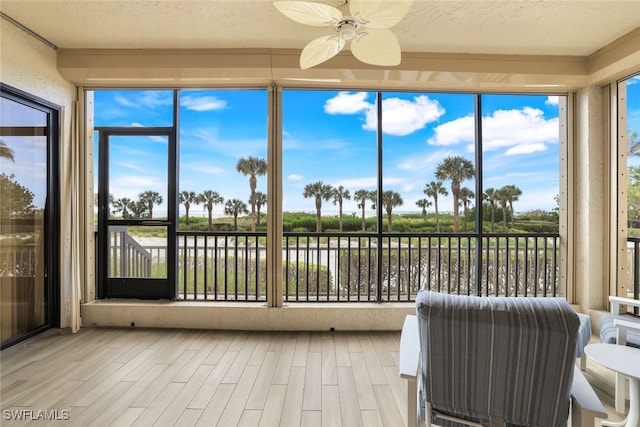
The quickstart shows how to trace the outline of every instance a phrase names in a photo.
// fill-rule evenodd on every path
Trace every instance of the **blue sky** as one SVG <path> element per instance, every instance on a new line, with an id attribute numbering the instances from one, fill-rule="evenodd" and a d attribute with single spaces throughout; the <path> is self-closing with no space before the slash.
<path id="1" fill-rule="evenodd" d="M 314 211 L 314 200 L 301 197 L 305 185 L 318 181 L 335 186 L 342 185 L 353 195 L 358 189 L 374 190 L 376 186 L 376 96 L 375 92 L 285 90 L 283 94 L 283 195 L 284 211 Z M 265 90 L 186 90 L 181 92 L 180 128 L 180 190 L 199 192 L 209 189 L 219 192 L 225 199 L 238 198 L 246 202 L 249 197 L 248 179 L 235 170 L 238 158 L 250 156 L 267 158 L 267 96 Z M 418 211 L 415 201 L 424 197 L 423 188 L 432 180 L 438 163 L 447 156 L 460 155 L 475 163 L 473 118 L 474 96 L 467 94 L 384 92 L 383 97 L 383 163 L 384 189 L 400 192 L 404 201 L 398 212 Z M 514 184 L 524 192 L 514 206 L 517 212 L 539 209 L 551 210 L 556 206 L 554 198 L 559 192 L 558 97 L 543 95 L 483 95 L 484 188 Z M 157 167 L 166 163 L 166 142 L 153 137 L 138 143 L 123 138 L 112 146 L 111 192 L 114 196 L 135 199 L 141 191 L 151 190 L 166 194 L 166 175 Z M 171 108 L 172 96 L 170 91 L 96 91 L 96 126 L 168 126 L 172 123 Z M 631 128 L 640 129 L 640 84 L 629 84 L 630 111 L 628 120 Z M 452 211 L 451 196 L 438 199 L 440 211 Z M 359 213 L 355 200 L 345 201 L 345 214 Z M 337 207 L 330 202 L 323 202 L 323 214 L 337 214 Z M 258 191 L 266 192 L 266 177 L 258 177 Z M 191 215 L 205 215 L 204 207 L 193 206 Z M 221 215 L 224 207 L 216 206 L 213 213 Z M 462 183 L 473 190 L 473 180 Z"/>
<path id="2" fill-rule="evenodd" d="M 283 95 L 284 169 L 285 206 L 295 206 L 291 210 L 313 210 L 313 201 L 298 199 L 305 185 L 319 180 L 334 186 L 343 185 L 353 193 L 359 189 L 375 190 L 376 181 L 376 93 L 350 92 L 304 92 L 290 91 Z M 400 193 L 405 203 L 397 211 L 417 211 L 415 201 L 425 197 L 423 190 L 426 184 L 435 179 L 436 166 L 447 156 L 460 155 L 475 163 L 474 143 L 474 96 L 467 94 L 392 93 L 383 94 L 383 187 Z M 523 189 L 522 201 L 516 205 L 518 210 L 541 208 L 552 209 L 555 205 L 553 198 L 558 192 L 559 161 L 557 109 L 554 99 L 546 96 L 491 96 L 484 97 L 485 154 L 484 165 L 485 188 L 514 184 Z M 440 211 L 452 211 L 451 197 L 439 198 Z M 354 200 L 345 204 L 345 212 L 359 212 Z M 330 213 L 337 208 L 326 202 L 326 212 Z M 474 188 L 474 181 L 466 181 L 463 185 Z"/>
<path id="3" fill-rule="evenodd" d="M 627 114 L 627 125 L 629 133 L 636 132 L 639 138 L 640 136 L 640 73 L 627 81 L 627 97 L 628 101 Z M 628 159 L 628 164 L 636 166 L 640 164 L 640 157 L 632 157 Z"/>

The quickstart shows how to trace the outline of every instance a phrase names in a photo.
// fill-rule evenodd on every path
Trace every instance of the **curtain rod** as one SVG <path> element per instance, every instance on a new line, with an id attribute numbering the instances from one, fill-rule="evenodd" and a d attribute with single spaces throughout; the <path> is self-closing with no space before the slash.
<path id="1" fill-rule="evenodd" d="M 32 36 L 40 41 L 55 51 L 59 50 L 58 46 L 57 46 L 38 34 L 14 19 L 3 12 L 0 12 L 0 16 L 13 24 L 28 34 Z"/>

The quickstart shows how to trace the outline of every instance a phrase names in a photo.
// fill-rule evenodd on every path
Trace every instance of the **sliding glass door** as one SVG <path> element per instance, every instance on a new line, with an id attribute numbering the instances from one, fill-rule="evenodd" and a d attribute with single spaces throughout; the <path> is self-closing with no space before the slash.
<path id="1" fill-rule="evenodd" d="M 3 85 L 0 100 L 0 231 L 0 329 L 2 348 L 59 323 L 59 283 L 57 271 L 58 238 L 56 189 L 57 165 L 58 111 L 56 107 L 9 87 Z"/>

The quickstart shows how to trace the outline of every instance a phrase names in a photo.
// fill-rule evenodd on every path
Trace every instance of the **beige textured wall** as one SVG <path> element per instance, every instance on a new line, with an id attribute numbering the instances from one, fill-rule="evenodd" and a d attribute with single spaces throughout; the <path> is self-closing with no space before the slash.
<path id="1" fill-rule="evenodd" d="M 63 107 L 62 118 L 62 133 L 63 137 L 60 148 L 60 166 L 62 172 L 69 166 L 68 155 L 70 128 L 70 116 L 71 106 L 75 96 L 75 86 L 64 80 L 57 70 L 57 63 L 56 52 L 44 44 L 3 19 L 0 19 L 0 81 L 6 84 Z M 61 218 L 65 219 L 62 223 L 60 248 L 61 246 L 61 327 L 70 327 L 70 291 L 71 287 L 70 278 L 70 250 L 69 215 L 66 207 L 62 207 Z M 61 187 L 65 184 L 61 178 Z"/>
<path id="2" fill-rule="evenodd" d="M 370 331 L 385 330 L 401 330 L 406 315 L 416 313 L 415 303 L 387 303 L 383 304 L 371 303 L 346 304 L 342 303 L 297 303 L 278 308 L 270 308 L 248 303 L 173 302 L 165 301 L 122 301 L 100 300 L 82 305 L 82 315 L 83 327 L 102 326 L 129 327 L 134 325 L 140 327 L 183 328 L 232 330 L 302 331 L 328 331 L 332 328 L 341 331 L 366 330 Z"/>

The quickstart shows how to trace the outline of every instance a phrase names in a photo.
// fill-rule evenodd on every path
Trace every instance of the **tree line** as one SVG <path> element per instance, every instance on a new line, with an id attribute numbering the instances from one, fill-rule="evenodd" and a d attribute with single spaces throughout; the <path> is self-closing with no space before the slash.
<path id="1" fill-rule="evenodd" d="M 426 208 L 432 205 L 432 198 L 435 212 L 436 230 L 442 232 L 439 217 L 438 200 L 439 196 L 448 196 L 449 192 L 444 185 L 444 181 L 450 181 L 450 189 L 453 199 L 453 232 L 460 232 L 460 216 L 459 207 L 463 207 L 464 216 L 463 229 L 467 232 L 467 212 L 475 197 L 474 193 L 471 189 L 461 186 L 462 182 L 475 177 L 475 169 L 471 161 L 460 156 L 450 156 L 442 160 L 437 166 L 435 172 L 435 180 L 427 184 L 423 191 L 427 198 L 416 201 L 416 205 L 422 209 L 422 218 L 426 221 L 427 213 Z M 320 181 L 306 185 L 302 194 L 306 198 L 311 198 L 315 199 L 316 217 L 316 232 L 322 232 L 321 214 L 322 202 L 331 200 L 339 207 L 339 231 L 343 230 L 343 201 L 351 199 L 350 191 L 342 186 L 334 187 Z M 511 213 L 511 227 L 513 227 L 513 203 L 518 200 L 523 191 L 514 185 L 507 185 L 499 189 L 489 188 L 483 193 L 483 200 L 487 200 L 491 213 L 491 230 L 494 230 L 496 206 L 499 202 L 502 208 L 504 229 L 507 230 L 507 204 Z M 381 199 L 382 206 L 386 213 L 387 231 L 392 232 L 392 213 L 394 208 L 402 206 L 404 202 L 400 194 L 391 190 L 383 191 Z M 372 203 L 371 208 L 375 210 L 377 201 L 377 190 L 372 191 L 364 189 L 359 189 L 354 194 L 354 199 L 361 210 L 361 217 L 362 231 L 366 230 L 366 221 L 365 212 L 368 201 Z"/>
<path id="2" fill-rule="evenodd" d="M 250 156 L 245 158 L 241 156 L 236 165 L 236 170 L 244 175 L 249 176 L 250 196 L 248 203 L 251 208 L 250 212 L 246 203 L 237 198 L 226 200 L 217 192 L 213 190 L 205 190 L 198 194 L 192 191 L 180 191 L 179 196 L 179 202 L 184 205 L 186 213 L 186 224 L 189 224 L 189 211 L 192 205 L 202 205 L 208 210 L 208 231 L 212 230 L 212 211 L 214 206 L 224 204 L 224 213 L 233 217 L 233 228 L 237 231 L 237 219 L 239 215 L 251 213 L 251 230 L 255 231 L 259 221 L 261 207 L 266 205 L 266 194 L 256 191 L 257 185 L 257 177 L 266 175 L 267 165 L 265 159 Z M 123 219 L 130 219 L 153 218 L 153 208 L 163 202 L 162 196 L 158 192 L 152 191 L 146 191 L 139 194 L 137 201 L 126 198 L 115 199 L 111 194 L 109 197 L 109 203 L 111 207 L 111 213 L 115 215 L 121 215 Z"/>
<path id="3" fill-rule="evenodd" d="M 428 207 L 433 206 L 437 232 L 442 232 L 438 202 L 440 197 L 445 197 L 451 194 L 453 199 L 453 232 L 461 231 L 460 216 L 460 206 L 463 210 L 462 230 L 467 231 L 467 214 L 475 199 L 475 193 L 467 187 L 462 186 L 463 181 L 475 178 L 475 169 L 471 161 L 461 156 L 450 156 L 442 160 L 436 167 L 434 180 L 426 184 L 423 192 L 426 197 L 415 202 L 421 210 L 422 218 L 426 221 Z M 186 225 L 190 222 L 189 213 L 192 205 L 203 205 L 208 211 L 208 230 L 212 230 L 212 211 L 214 206 L 224 204 L 224 213 L 233 217 L 233 229 L 237 231 L 237 219 L 239 215 L 250 214 L 252 232 L 259 226 L 261 208 L 267 205 L 267 195 L 256 190 L 258 177 L 266 174 L 267 164 L 264 158 L 250 156 L 240 158 L 236 165 L 236 170 L 249 178 L 250 196 L 247 203 L 239 199 L 226 200 L 215 190 L 205 190 L 198 194 L 187 190 L 179 192 L 179 201 L 185 208 Z M 338 206 L 339 231 L 343 231 L 343 202 L 352 198 L 350 190 L 341 185 L 336 187 L 319 181 L 305 185 L 302 196 L 313 199 L 315 203 L 316 219 L 316 232 L 322 232 L 322 202 L 332 200 L 334 205 Z M 514 215 L 513 203 L 522 195 L 522 191 L 514 185 L 506 185 L 498 189 L 490 188 L 486 189 L 482 196 L 490 212 L 491 232 L 495 229 L 497 207 L 501 206 L 503 229 L 513 227 Z M 113 214 L 121 214 L 123 218 L 152 218 L 154 206 L 163 202 L 159 193 L 152 191 L 141 192 L 137 201 L 125 198 L 117 199 L 109 198 Z M 377 190 L 359 189 L 352 194 L 361 212 L 361 230 L 366 231 L 366 211 L 368 203 L 374 211 L 378 201 Z M 391 232 L 393 227 L 392 210 L 404 204 L 401 194 L 392 190 L 385 190 L 381 196 L 382 207 L 386 213 L 387 231 Z M 445 188 L 445 180 L 450 182 L 449 188 Z M 507 223 L 510 212 L 511 224 Z"/>

